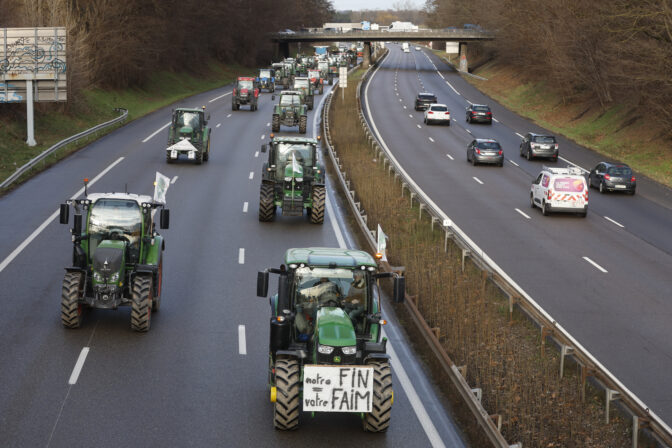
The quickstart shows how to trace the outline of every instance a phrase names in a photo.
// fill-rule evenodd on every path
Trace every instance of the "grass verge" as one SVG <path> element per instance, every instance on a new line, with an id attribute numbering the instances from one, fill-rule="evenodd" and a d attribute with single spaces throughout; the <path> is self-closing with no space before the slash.
<path id="1" fill-rule="evenodd" d="M 330 122 L 335 150 L 366 214 L 370 229 L 380 224 L 390 238 L 388 254 L 391 264 L 405 267 L 407 290 L 431 328 L 437 333 L 444 348 L 456 364 L 466 366 L 466 379 L 471 386 L 482 388 L 482 403 L 491 415 L 502 415 L 502 433 L 509 442 L 522 442 L 524 446 L 552 447 L 569 446 L 594 447 L 630 447 L 630 426 L 621 415 L 612 415 L 611 424 L 605 424 L 603 401 L 593 390 L 582 397 L 583 386 L 578 370 L 566 366 L 563 380 L 558 375 L 559 354 L 542 341 L 539 330 L 520 312 L 509 313 L 507 299 L 485 274 L 468 262 L 463 271 L 460 249 L 450 242 L 444 251 L 444 235 L 438 229 L 432 230 L 430 219 L 419 210 L 403 192 L 400 182 L 390 173 L 368 144 L 357 114 L 356 86 L 362 72 L 354 72 L 343 100 L 339 91 L 331 101 Z M 464 412 L 458 412 L 462 427 L 466 429 L 474 446 L 484 446 L 472 416 Z M 422 353 L 427 351 L 423 340 L 415 334 L 413 341 Z M 464 408 L 457 397 L 450 406 L 454 409 Z M 395 312 L 404 321 L 405 312 L 400 306 Z M 445 387 L 445 376 L 440 375 L 436 382 Z"/>
<path id="2" fill-rule="evenodd" d="M 27 137 L 25 114 L 25 104 L 2 104 L 3 109 L 0 115 L 0 181 L 5 179 L 34 157 L 63 139 L 118 116 L 113 108 L 122 107 L 129 110 L 129 120 L 134 120 L 160 108 L 192 95 L 217 88 L 230 83 L 240 74 L 249 73 L 254 69 L 233 65 L 225 66 L 212 62 L 198 74 L 167 72 L 157 72 L 144 87 L 121 90 L 107 90 L 95 88 L 85 90 L 71 107 L 56 103 L 37 103 L 35 113 L 35 137 L 38 142 L 38 146 L 30 147 L 24 143 Z M 6 190 L 12 188 L 104 134 L 111 132 L 115 128 L 108 128 L 97 135 L 80 141 L 61 149 L 24 175 Z M 0 191 L 1 196 L 6 191 Z"/>

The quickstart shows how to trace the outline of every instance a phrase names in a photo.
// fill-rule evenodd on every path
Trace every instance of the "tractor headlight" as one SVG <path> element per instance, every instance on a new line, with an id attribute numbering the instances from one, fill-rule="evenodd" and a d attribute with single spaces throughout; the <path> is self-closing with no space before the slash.
<path id="1" fill-rule="evenodd" d="M 319 353 L 328 355 L 332 353 L 334 349 L 334 347 L 318 344 L 318 351 Z"/>
<path id="2" fill-rule="evenodd" d="M 102 274 L 96 271 L 94 271 L 93 277 L 95 282 L 104 282 Z"/>
<path id="3" fill-rule="evenodd" d="M 342 347 L 342 350 L 343 354 L 348 355 L 354 355 L 356 352 L 356 346 L 345 346 L 347 347 Z"/>
<path id="4" fill-rule="evenodd" d="M 109 277 L 109 283 L 115 283 L 119 281 L 120 274 L 121 273 L 117 272 L 113 274 Z"/>
<path id="5" fill-rule="evenodd" d="M 299 182 L 303 182 L 303 178 L 301 178 L 297 177 L 296 179 L 295 177 L 295 181 Z"/>
<path id="6" fill-rule="evenodd" d="M 290 182 L 292 181 L 292 177 L 285 177 L 285 182 Z"/>

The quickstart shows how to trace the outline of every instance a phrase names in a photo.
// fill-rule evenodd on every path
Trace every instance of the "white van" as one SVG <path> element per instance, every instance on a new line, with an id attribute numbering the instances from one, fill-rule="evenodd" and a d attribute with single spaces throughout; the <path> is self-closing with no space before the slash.
<path id="1" fill-rule="evenodd" d="M 576 213 L 583 217 L 587 216 L 588 206 L 588 188 L 586 180 L 580 169 L 575 167 L 559 168 L 551 168 L 544 166 L 542 170 L 531 186 L 530 197 L 531 208 L 540 207 L 544 216 L 548 216 L 552 212 L 565 212 Z"/>

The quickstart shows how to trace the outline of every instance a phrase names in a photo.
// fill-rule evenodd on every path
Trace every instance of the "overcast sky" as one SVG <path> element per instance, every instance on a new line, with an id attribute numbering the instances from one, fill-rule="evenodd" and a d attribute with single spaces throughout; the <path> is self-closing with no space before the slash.
<path id="1" fill-rule="evenodd" d="M 393 9 L 395 4 L 404 4 L 408 1 L 391 0 L 331 0 L 335 10 L 348 10 Z M 424 0 L 411 0 L 408 2 L 418 9 L 424 4 Z"/>

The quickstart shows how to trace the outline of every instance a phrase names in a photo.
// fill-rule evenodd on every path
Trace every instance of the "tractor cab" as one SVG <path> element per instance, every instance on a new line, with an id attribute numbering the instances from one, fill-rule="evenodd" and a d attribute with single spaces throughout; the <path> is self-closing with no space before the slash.
<path id="1" fill-rule="evenodd" d="M 258 84 L 260 90 L 266 89 L 270 92 L 274 92 L 275 88 L 275 69 L 271 68 L 266 68 L 261 70 L 260 68 L 259 75 L 256 79 L 256 83 Z"/>
<path id="2" fill-rule="evenodd" d="M 175 109 L 173 113 L 173 125 L 180 139 L 189 138 L 195 138 L 206 122 L 204 119 L 204 113 L 202 110 L 194 109 Z"/>
<path id="3" fill-rule="evenodd" d="M 176 161 L 180 155 L 185 155 L 191 160 L 195 160 L 198 164 L 209 160 L 210 129 L 207 125 L 210 116 L 205 116 L 205 105 L 201 108 L 178 108 L 173 110 L 166 151 L 166 162 L 171 163 Z"/>

